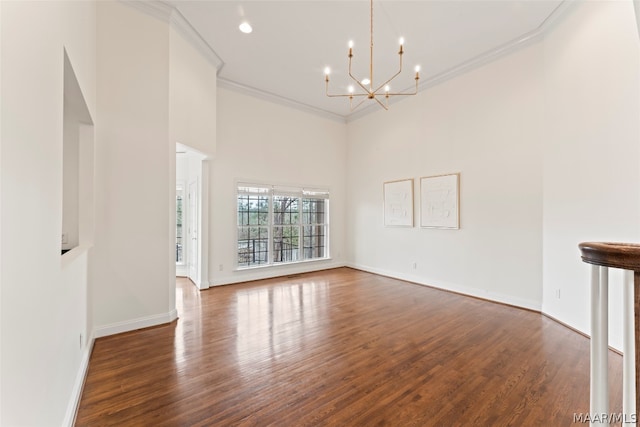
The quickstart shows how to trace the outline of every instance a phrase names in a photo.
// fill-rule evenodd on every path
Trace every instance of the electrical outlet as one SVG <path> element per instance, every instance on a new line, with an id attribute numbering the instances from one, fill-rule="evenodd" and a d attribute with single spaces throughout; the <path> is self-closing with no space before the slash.
<path id="1" fill-rule="evenodd" d="M 417 262 L 414 262 L 412 265 L 412 267 L 414 270 L 417 269 Z"/>
<path id="2" fill-rule="evenodd" d="M 561 295 L 560 297 L 560 291 L 559 287 L 556 291 L 556 298 L 559 299 L 560 299 Z"/>
<path id="3" fill-rule="evenodd" d="M 79 342 L 80 348 L 82 348 L 83 342 L 83 337 L 81 333 L 79 336 Z"/>
<path id="4" fill-rule="evenodd" d="M 63 244 L 67 244 L 68 242 L 68 234 L 65 232 L 63 232 L 61 238 L 61 243 Z"/>

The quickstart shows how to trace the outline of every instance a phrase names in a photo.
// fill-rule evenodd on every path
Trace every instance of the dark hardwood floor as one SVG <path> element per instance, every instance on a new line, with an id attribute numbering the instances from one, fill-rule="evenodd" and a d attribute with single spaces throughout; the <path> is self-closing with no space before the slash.
<path id="1" fill-rule="evenodd" d="M 172 324 L 98 339 L 95 344 L 76 422 L 77 426 L 529 426 L 568 426 L 574 424 L 574 413 L 589 412 L 589 339 L 539 314 L 363 272 L 344 268 L 290 277 L 215 288 L 200 292 L 187 279 L 179 279 L 177 290 L 178 321 Z M 610 351 L 611 412 L 621 412 L 622 357 Z"/>

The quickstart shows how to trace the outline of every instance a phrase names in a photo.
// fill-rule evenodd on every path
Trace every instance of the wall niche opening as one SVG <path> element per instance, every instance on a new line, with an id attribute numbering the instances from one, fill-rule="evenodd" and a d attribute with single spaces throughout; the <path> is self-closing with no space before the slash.
<path id="1" fill-rule="evenodd" d="M 81 245 L 90 244 L 93 239 L 93 194 L 94 142 L 93 122 L 68 55 L 65 49 L 64 56 L 63 137 L 62 180 L 62 205 L 61 250 L 62 255 Z"/>

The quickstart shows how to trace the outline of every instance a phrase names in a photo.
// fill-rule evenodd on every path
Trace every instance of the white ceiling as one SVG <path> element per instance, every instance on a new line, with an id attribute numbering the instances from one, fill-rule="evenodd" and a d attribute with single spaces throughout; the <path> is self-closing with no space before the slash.
<path id="1" fill-rule="evenodd" d="M 317 1 L 208 1 L 174 0 L 168 2 L 180 12 L 223 62 L 218 75 L 222 86 L 236 86 L 294 103 L 330 116 L 348 118 L 350 114 L 348 99 L 325 97 L 324 67 L 332 68 L 330 91 L 346 93 L 349 82 L 347 74 L 347 41 L 354 40 L 353 70 L 356 77 L 365 78 L 369 67 L 369 1 Z M 374 1 L 374 84 L 395 74 L 398 66 L 398 39 L 405 38 L 404 71 L 392 83 L 392 91 L 410 89 L 414 86 L 413 67 L 418 63 L 421 67 L 421 91 L 432 83 L 536 36 L 563 2 L 559 0 L 417 0 Z M 244 19 L 253 26 L 253 34 L 242 34 L 237 27 Z M 369 101 L 362 107 L 374 107 L 375 101 Z"/>

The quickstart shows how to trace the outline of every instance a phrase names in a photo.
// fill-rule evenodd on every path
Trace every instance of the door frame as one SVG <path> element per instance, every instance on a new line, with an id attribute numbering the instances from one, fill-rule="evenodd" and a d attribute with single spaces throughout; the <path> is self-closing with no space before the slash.
<path id="1" fill-rule="evenodd" d="M 197 212 L 193 214 L 189 212 L 190 202 L 185 203 L 187 210 L 184 216 L 187 220 L 186 228 L 191 228 L 190 219 L 195 216 L 197 222 L 196 226 L 197 238 L 197 254 L 191 254 L 191 235 L 188 236 L 189 243 L 184 245 L 183 250 L 187 247 L 186 254 L 185 267 L 182 271 L 200 289 L 206 289 L 210 287 L 209 276 L 209 182 L 210 178 L 209 169 L 210 162 L 208 157 L 199 151 L 180 143 L 176 143 L 176 152 L 185 153 L 188 157 L 188 177 L 180 182 L 176 176 L 176 181 L 173 185 L 182 183 L 184 185 L 185 197 L 189 194 L 191 185 L 195 180 L 196 184 L 197 200 L 196 206 Z M 190 269 L 191 257 L 196 257 L 196 274 L 192 275 Z"/>

